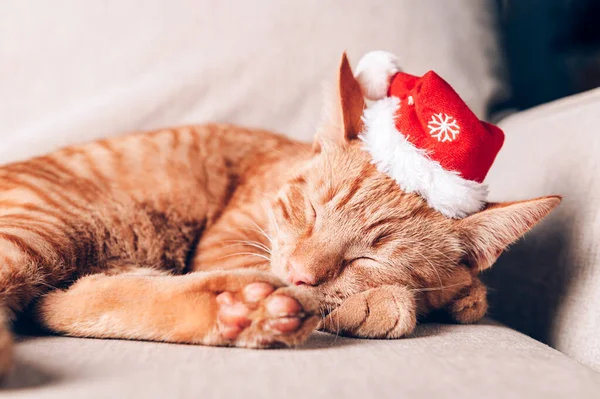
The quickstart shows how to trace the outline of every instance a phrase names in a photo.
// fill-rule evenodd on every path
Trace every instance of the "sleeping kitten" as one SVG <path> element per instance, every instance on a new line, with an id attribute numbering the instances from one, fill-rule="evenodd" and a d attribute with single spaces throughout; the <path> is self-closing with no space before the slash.
<path id="1" fill-rule="evenodd" d="M 258 348 L 295 345 L 303 342 L 315 328 L 356 337 L 397 338 L 412 333 L 418 316 L 440 308 L 460 323 L 477 322 L 487 312 L 486 289 L 475 275 L 493 264 L 500 253 L 558 205 L 558 196 L 512 203 L 490 204 L 480 212 L 461 220 L 450 219 L 431 209 L 419 195 L 403 193 L 395 182 L 375 168 L 357 138 L 362 126 L 363 96 L 344 55 L 339 71 L 338 92 L 333 119 L 319 130 L 313 147 L 274 134 L 226 125 L 191 126 L 132 135 L 66 148 L 52 154 L 0 167 L 0 301 L 10 320 L 31 305 L 39 324 L 51 331 L 72 336 L 134 339 Z M 0 368 L 8 368 L 11 342 L 8 333 L 0 330 Z"/>

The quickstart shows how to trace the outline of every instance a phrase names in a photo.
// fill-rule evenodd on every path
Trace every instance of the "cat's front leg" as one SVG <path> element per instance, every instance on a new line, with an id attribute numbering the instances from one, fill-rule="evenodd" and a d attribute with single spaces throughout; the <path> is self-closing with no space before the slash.
<path id="1" fill-rule="evenodd" d="M 38 317 L 43 325 L 54 332 L 84 337 L 136 339 L 197 344 L 259 348 L 290 346 L 302 343 L 317 325 L 316 302 L 295 287 L 287 287 L 271 274 L 252 270 L 235 270 L 233 271 L 196 273 L 180 276 L 146 276 L 142 273 L 121 275 L 93 275 L 82 278 L 66 290 L 56 290 L 41 298 L 37 306 Z"/>
<path id="2" fill-rule="evenodd" d="M 416 325 L 416 306 L 414 294 L 407 288 L 402 286 L 386 285 L 359 293 L 348 298 L 337 308 L 330 313 L 321 323 L 320 329 L 332 333 L 355 337 L 372 338 L 386 338 L 390 339 L 402 337 L 412 333 Z"/>

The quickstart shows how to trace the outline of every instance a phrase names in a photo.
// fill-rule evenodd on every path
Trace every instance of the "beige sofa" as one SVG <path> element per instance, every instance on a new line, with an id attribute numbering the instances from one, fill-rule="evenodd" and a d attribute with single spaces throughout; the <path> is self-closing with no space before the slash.
<path id="1" fill-rule="evenodd" d="M 198 397 L 375 398 L 516 398 L 600 398 L 600 183 L 600 93 L 598 89 L 504 118 L 500 123 L 506 134 L 506 143 L 487 180 L 494 200 L 511 200 L 551 194 L 564 194 L 565 201 L 556 212 L 503 256 L 486 278 L 491 287 L 490 319 L 471 326 L 423 324 L 411 338 L 392 341 L 350 339 L 317 333 L 301 349 L 259 351 L 125 341 L 23 336 L 16 346 L 16 365 L 0 394 L 18 398 L 194 398 Z M 309 141 L 319 118 L 323 85 L 332 75 L 341 50 L 347 49 L 354 63 L 365 52 L 379 47 L 399 54 L 407 71 L 417 74 L 433 69 L 449 80 L 480 116 L 510 95 L 496 31 L 496 2 L 475 0 L 369 0 L 238 1 L 222 0 L 107 0 L 100 2 L 19 0 L 0 3 L 0 162 L 5 163 L 65 145 L 123 132 L 175 124 L 220 120 L 273 129 Z"/>

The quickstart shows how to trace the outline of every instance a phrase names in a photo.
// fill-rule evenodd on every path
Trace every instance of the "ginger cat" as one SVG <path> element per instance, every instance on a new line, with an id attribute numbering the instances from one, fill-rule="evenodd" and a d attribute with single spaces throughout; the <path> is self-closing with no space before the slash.
<path id="1" fill-rule="evenodd" d="M 429 207 L 419 195 L 403 193 L 393 180 L 377 170 L 357 139 L 362 127 L 363 97 L 344 54 L 339 70 L 337 95 L 332 120 L 322 126 L 312 147 L 271 133 L 226 125 L 192 126 L 124 136 L 66 148 L 45 156 L 0 167 L 0 301 L 9 321 L 28 308 L 43 327 L 51 331 L 72 336 L 133 339 L 260 348 L 295 345 L 303 342 L 315 328 L 356 337 L 397 338 L 412 333 L 418 317 L 440 308 L 460 323 L 477 322 L 487 312 L 486 289 L 475 275 L 491 266 L 505 247 L 516 240 L 560 203 L 559 196 L 512 203 L 490 204 L 480 212 L 460 220 L 448 219 Z M 10 362 L 10 334 L 0 328 L 0 368 L 6 370 Z"/>

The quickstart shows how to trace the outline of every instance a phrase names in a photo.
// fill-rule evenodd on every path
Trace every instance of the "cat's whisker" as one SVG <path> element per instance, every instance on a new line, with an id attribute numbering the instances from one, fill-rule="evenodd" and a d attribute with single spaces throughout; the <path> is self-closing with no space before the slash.
<path id="1" fill-rule="evenodd" d="M 251 218 L 250 220 L 262 235 L 268 239 L 271 244 L 273 244 L 273 241 L 267 233 L 253 220 Z"/>
<path id="2" fill-rule="evenodd" d="M 450 285 L 437 287 L 433 288 L 428 288 L 410 289 L 410 290 L 414 292 L 423 292 L 436 291 L 451 288 L 463 285 L 465 285 L 461 283 L 457 283 L 457 284 Z"/>
<path id="3" fill-rule="evenodd" d="M 312 155 L 310 150 L 302 146 L 297 142 L 293 142 L 293 144 L 297 146 L 300 149 L 307 155 Z"/>
<path id="4" fill-rule="evenodd" d="M 246 216 L 246 218 L 249 222 L 253 224 L 254 228 L 244 227 L 239 227 L 236 229 L 240 230 L 253 231 L 258 233 L 267 239 L 272 246 L 274 242 L 270 235 L 254 220 L 249 216 Z M 266 209 L 264 204 L 261 202 L 260 204 L 265 212 L 267 211 L 267 207 Z M 265 195 L 267 194 L 262 194 L 264 198 L 269 198 Z"/>
<path id="5" fill-rule="evenodd" d="M 311 152 L 306 148 L 300 145 L 301 144 L 297 142 L 293 142 L 294 145 L 296 146 L 305 153 L 305 154 L 310 156 L 311 154 Z M 272 151 L 282 155 L 285 157 L 289 157 L 290 155 L 285 153 L 282 151 L 274 147 L 272 147 L 267 149 L 268 151 Z"/>
<path id="6" fill-rule="evenodd" d="M 444 257 L 454 264 L 456 263 L 456 260 L 451 258 L 447 255 L 445 254 L 441 251 L 433 247 L 428 247 L 425 249 L 434 251 L 436 252 Z"/>
<path id="7" fill-rule="evenodd" d="M 38 283 L 49 288 L 53 289 L 57 289 L 59 288 L 55 286 L 45 282 L 41 280 L 37 281 L 37 283 Z"/>
<path id="8" fill-rule="evenodd" d="M 377 262 L 382 264 L 385 268 L 384 270 L 383 268 L 383 273 L 387 273 L 389 275 L 390 273 L 388 272 L 393 271 L 394 271 L 398 269 L 398 267 L 388 261 L 384 259 L 377 259 Z M 410 271 L 414 271 L 414 267 L 409 263 L 407 263 L 404 267 Z"/>
<path id="9" fill-rule="evenodd" d="M 262 231 L 257 229 L 244 227 L 240 227 L 239 230 L 253 231 L 258 233 L 262 235 L 269 240 L 271 244 L 273 243 L 271 238 Z"/>
<path id="10" fill-rule="evenodd" d="M 261 205 L 267 214 L 267 216 L 272 224 L 275 226 L 276 232 L 278 236 L 281 236 L 281 232 L 276 218 L 274 214 L 273 209 L 265 202 L 267 201 L 261 201 Z"/>
<path id="11" fill-rule="evenodd" d="M 417 249 L 415 252 L 421 256 L 430 266 L 433 271 L 436 275 L 438 279 L 439 283 L 440 290 L 444 290 L 443 285 L 442 279 L 438 271 L 430 260 L 419 251 Z"/>
<path id="12" fill-rule="evenodd" d="M 270 258 L 264 255 L 255 253 L 253 252 L 237 252 L 239 253 L 229 254 L 224 256 L 216 259 L 218 260 L 231 257 L 236 256 L 244 255 L 257 256 L 266 260 L 270 262 L 271 260 Z"/>
<path id="13" fill-rule="evenodd" d="M 276 148 L 273 147 L 265 149 L 268 151 L 272 151 L 277 153 L 280 154 L 285 157 L 289 157 L 290 155 L 291 154 L 287 154 L 280 150 Z"/>
<path id="14" fill-rule="evenodd" d="M 333 316 L 335 316 L 336 324 L 336 329 L 334 342 L 336 342 L 340 334 L 341 327 L 339 314 L 337 314 Z M 334 311 L 331 308 L 330 313 Z"/>
<path id="15" fill-rule="evenodd" d="M 235 247 L 251 246 L 261 250 L 264 251 L 264 249 L 250 245 L 239 243 L 235 244 L 234 242 L 234 244 L 226 245 L 219 247 L 222 249 L 230 248 Z M 270 256 L 270 253 L 266 253 L 269 254 Z"/>
<path id="16" fill-rule="evenodd" d="M 269 254 L 271 254 L 271 250 L 265 245 L 259 242 L 254 241 L 242 240 L 226 240 L 222 242 L 229 243 L 233 243 L 239 245 L 245 245 L 260 249 Z M 226 247 L 236 246 L 234 245 L 230 245 Z"/>

